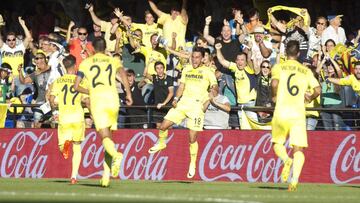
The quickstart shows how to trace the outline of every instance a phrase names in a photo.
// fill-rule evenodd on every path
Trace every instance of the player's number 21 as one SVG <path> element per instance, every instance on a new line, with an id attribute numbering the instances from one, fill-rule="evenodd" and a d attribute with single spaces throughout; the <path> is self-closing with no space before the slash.
<path id="1" fill-rule="evenodd" d="M 96 82 L 96 81 L 100 74 L 101 70 L 99 66 L 97 65 L 95 65 L 90 67 L 90 71 L 96 71 L 95 77 L 93 78 L 92 83 L 93 88 L 94 88 L 99 85 L 104 85 L 104 83 L 102 82 Z M 108 72 L 109 72 L 108 80 L 109 84 L 109 86 L 112 86 L 111 80 L 112 72 L 112 68 L 111 64 L 109 64 L 105 71 Z"/>
<path id="2" fill-rule="evenodd" d="M 290 82 L 292 77 L 295 76 L 295 73 L 294 73 L 290 75 L 287 81 L 287 87 L 288 91 L 292 96 L 296 96 L 299 92 L 299 87 L 295 85 L 291 86 L 290 87 Z"/>

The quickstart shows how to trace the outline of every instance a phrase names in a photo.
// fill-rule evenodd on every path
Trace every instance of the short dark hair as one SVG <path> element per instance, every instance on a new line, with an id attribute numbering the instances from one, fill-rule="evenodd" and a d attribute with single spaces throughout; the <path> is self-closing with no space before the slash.
<path id="1" fill-rule="evenodd" d="M 205 55 L 205 53 L 204 48 L 200 47 L 194 46 L 192 52 L 200 52 L 203 58 Z"/>
<path id="2" fill-rule="evenodd" d="M 75 56 L 74 56 L 70 54 L 71 55 L 66 56 L 63 60 L 62 62 L 66 69 L 71 68 L 76 64 L 76 60 Z"/>
<path id="3" fill-rule="evenodd" d="M 156 61 L 154 65 L 154 69 L 157 65 L 161 65 L 165 68 L 164 62 L 163 64 L 161 61 Z"/>
<path id="4" fill-rule="evenodd" d="M 260 17 L 258 9 L 254 8 L 252 8 L 248 13 L 249 18 L 251 18 L 255 16 Z"/>
<path id="5" fill-rule="evenodd" d="M 300 50 L 300 46 L 298 41 L 294 40 L 291 40 L 287 43 L 286 48 L 286 55 L 292 57 L 297 57 Z"/>
<path id="6" fill-rule="evenodd" d="M 96 52 L 101 52 L 105 51 L 106 47 L 106 42 L 104 38 L 102 37 L 95 37 L 94 41 L 93 42 L 93 46 Z"/>
<path id="7" fill-rule="evenodd" d="M 126 73 L 129 74 L 131 74 L 135 76 L 136 75 L 134 70 L 132 69 L 127 69 Z"/>

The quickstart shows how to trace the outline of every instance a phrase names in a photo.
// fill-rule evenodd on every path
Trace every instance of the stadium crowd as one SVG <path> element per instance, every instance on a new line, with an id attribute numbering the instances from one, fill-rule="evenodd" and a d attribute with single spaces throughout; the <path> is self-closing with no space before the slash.
<path id="1" fill-rule="evenodd" d="M 232 18 L 224 18 L 221 33 L 212 33 L 212 16 L 208 16 L 204 19 L 203 32 L 195 36 L 193 40 L 186 40 L 186 33 L 189 20 L 187 9 L 191 3 L 186 0 L 178 7 L 173 7 L 169 13 L 159 9 L 155 2 L 148 0 L 150 10 L 144 13 L 145 23 L 133 22 L 132 17 L 123 12 L 121 8 L 116 8 L 105 18 L 99 18 L 97 8 L 91 4 L 84 5 L 90 16 L 92 23 L 91 27 L 70 21 L 67 28 L 55 26 L 53 11 L 46 10 L 42 4 L 37 4 L 35 15 L 25 17 L 3 14 L 0 19 L 1 33 L 0 41 L 1 61 L 0 75 L 1 79 L 0 103 L 39 104 L 40 107 L 28 107 L 23 110 L 24 115 L 16 116 L 16 127 L 43 127 L 55 124 L 57 115 L 52 113 L 47 106 L 53 82 L 66 72 L 62 59 L 71 53 L 76 59 L 76 71 L 81 61 L 95 53 L 92 41 L 97 37 L 103 37 L 106 41 L 106 53 L 123 61 L 135 106 L 152 105 L 157 107 L 150 110 L 143 108 L 125 108 L 125 91 L 120 76 L 117 77 L 117 88 L 122 106 L 119 111 L 118 128 L 147 128 L 158 127 L 172 102 L 178 86 L 183 66 L 190 63 L 192 48 L 197 47 L 203 48 L 205 55 L 203 64 L 213 71 L 218 81 L 219 88 L 209 92 L 210 101 L 203 105 L 206 110 L 204 129 L 240 129 L 243 116 L 260 123 L 271 122 L 272 112 L 238 111 L 231 111 L 231 107 L 252 107 L 257 106 L 270 107 L 274 106 L 271 94 L 271 68 L 286 58 L 284 51 L 288 41 L 295 40 L 300 43 L 300 52 L 299 61 L 310 68 L 321 84 L 322 90 L 321 96 L 314 102 L 307 104 L 308 107 L 339 108 L 345 107 L 358 108 L 360 87 L 360 54 L 358 44 L 360 33 L 352 39 L 348 39 L 341 25 L 342 15 L 334 13 L 327 16 L 310 16 L 307 9 L 282 6 L 271 7 L 267 11 L 269 22 L 261 22 L 258 9 L 242 10 L 238 8 L 232 8 Z M 308 111 L 307 116 L 307 129 L 344 130 L 355 129 L 357 113 L 344 113 L 336 111 Z M 92 127 L 92 118 L 88 114 L 86 125 Z M 289 91 L 296 91 L 296 86 L 291 86 L 289 78 L 288 85 Z M 288 18 L 277 15 L 280 11 L 286 11 Z M 179 126 L 186 126 L 186 122 Z"/>

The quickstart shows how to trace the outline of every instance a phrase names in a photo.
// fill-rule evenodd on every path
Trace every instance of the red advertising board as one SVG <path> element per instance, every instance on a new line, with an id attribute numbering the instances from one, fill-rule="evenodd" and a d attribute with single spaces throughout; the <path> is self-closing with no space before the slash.
<path id="1" fill-rule="evenodd" d="M 193 180 L 212 181 L 272 182 L 279 182 L 282 162 L 274 155 L 270 141 L 271 135 L 268 131 L 209 130 L 201 133 L 198 140 L 199 144 L 199 149 L 196 175 Z M 119 175 L 120 179 L 163 180 L 187 180 L 186 175 L 189 163 L 188 130 L 173 130 L 169 132 L 168 147 L 164 150 L 158 153 L 150 155 L 147 151 L 157 140 L 157 130 L 117 130 L 114 135 L 116 146 L 124 155 L 121 170 Z M 6 178 L 11 177 L 42 178 L 69 178 L 71 171 L 71 157 L 65 161 L 58 150 L 56 130 L 36 129 L 1 129 L 0 134 L 0 177 Z M 356 184 L 360 183 L 360 141 L 359 132 L 345 131 L 313 131 L 308 133 L 309 147 L 305 152 L 306 159 L 300 181 L 305 182 L 330 183 L 343 184 L 347 183 Z M 82 146 L 82 159 L 78 178 L 100 178 L 102 173 L 103 148 L 99 137 L 95 131 L 88 131 Z"/>

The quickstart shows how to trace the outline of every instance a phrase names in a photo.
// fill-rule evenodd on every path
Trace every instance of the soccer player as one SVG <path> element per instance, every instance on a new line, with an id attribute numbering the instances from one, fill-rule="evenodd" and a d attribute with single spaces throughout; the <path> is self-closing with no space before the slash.
<path id="1" fill-rule="evenodd" d="M 273 96 L 273 100 L 276 104 L 272 124 L 272 137 L 271 141 L 276 155 L 284 162 L 284 166 L 282 170 L 281 177 L 283 181 L 287 181 L 290 173 L 290 169 L 293 164 L 293 175 L 289 187 L 289 191 L 296 191 L 299 178 L 305 159 L 303 152 L 304 148 L 308 147 L 307 139 L 305 109 L 305 102 L 309 102 L 319 96 L 321 89 L 319 83 L 313 75 L 311 70 L 297 61 L 300 54 L 299 42 L 295 41 L 290 41 L 287 43 L 286 50 L 287 60 L 279 64 L 275 65 L 272 71 L 272 81 L 271 83 Z M 293 159 L 288 156 L 284 144 L 288 135 L 289 135 L 289 144 L 293 149 Z M 313 93 L 311 94 L 305 92 L 309 89 L 307 88 L 313 89 Z"/>
<path id="2" fill-rule="evenodd" d="M 204 49 L 196 47 L 193 50 L 191 57 L 191 64 L 187 65 L 183 70 L 178 89 L 172 103 L 173 107 L 169 111 L 165 117 L 159 128 L 159 142 L 149 149 L 149 153 L 155 153 L 166 148 L 166 139 L 168 134 L 168 130 L 174 123 L 178 124 L 187 117 L 187 126 L 190 130 L 189 134 L 190 150 L 190 163 L 187 178 L 191 178 L 194 177 L 196 170 L 196 162 L 198 150 L 197 136 L 198 132 L 203 130 L 204 116 L 205 108 L 204 104 L 209 100 L 208 88 L 217 88 L 217 81 L 214 73 L 210 68 L 203 65 L 202 62 L 204 55 Z"/>
<path id="3" fill-rule="evenodd" d="M 339 79 L 337 78 L 328 78 L 326 79 L 327 81 L 338 85 L 347 86 L 351 86 L 354 91 L 359 95 L 360 95 L 360 61 L 358 61 L 354 63 L 354 74 L 352 74 L 344 78 Z"/>
<path id="4" fill-rule="evenodd" d="M 62 153 L 64 158 L 68 160 L 71 142 L 73 145 L 72 169 L 71 180 L 71 184 L 76 184 L 76 180 L 81 160 L 81 143 L 84 139 L 85 128 L 84 117 L 84 111 L 82 107 L 82 101 L 88 97 L 75 91 L 73 86 L 76 76 L 75 66 L 76 64 L 76 59 L 72 54 L 63 58 L 63 64 L 66 69 L 66 74 L 59 78 L 53 83 L 50 94 L 50 103 L 53 110 L 53 114 L 56 116 L 58 112 L 58 118 L 59 123 L 58 128 L 58 142 L 59 148 Z M 54 102 L 56 97 L 58 102 Z M 58 106 L 58 111 L 56 109 Z"/>
<path id="5" fill-rule="evenodd" d="M 117 125 L 118 113 L 120 105 L 117 90 L 115 84 L 115 75 L 119 73 L 124 85 L 126 93 L 126 105 L 132 105 L 132 98 L 126 74 L 119 59 L 108 56 L 105 54 L 106 44 L 105 39 L 98 37 L 92 42 L 96 53 L 94 55 L 87 58 L 80 64 L 74 86 L 75 90 L 90 95 L 90 110 L 94 120 L 95 126 L 102 139 L 102 143 L 105 150 L 104 171 L 103 176 L 100 182 L 102 187 L 108 187 L 110 180 L 109 176 L 110 174 L 110 169 L 109 165 L 111 164 L 111 175 L 114 177 L 118 176 L 123 155 L 119 152 L 118 152 L 112 139 L 112 130 L 117 130 Z M 89 82 L 88 90 L 79 85 L 84 78 Z"/>

